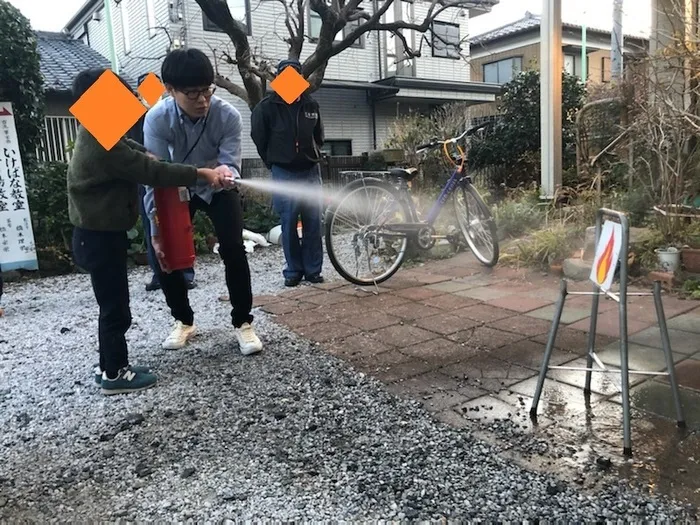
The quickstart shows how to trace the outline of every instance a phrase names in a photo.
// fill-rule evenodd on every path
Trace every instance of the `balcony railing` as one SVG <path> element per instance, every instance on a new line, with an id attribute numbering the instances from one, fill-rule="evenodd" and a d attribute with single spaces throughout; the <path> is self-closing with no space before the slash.
<path id="1" fill-rule="evenodd" d="M 40 162 L 58 161 L 69 162 L 71 154 L 70 155 L 71 146 L 77 135 L 78 127 L 78 121 L 73 117 L 65 117 L 47 116 L 44 121 L 44 128 L 41 141 L 41 145 L 37 148 L 37 156 Z"/>

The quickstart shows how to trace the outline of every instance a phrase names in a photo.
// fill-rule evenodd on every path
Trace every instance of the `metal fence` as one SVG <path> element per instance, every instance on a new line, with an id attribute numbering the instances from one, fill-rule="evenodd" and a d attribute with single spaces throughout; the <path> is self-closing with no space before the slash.
<path id="1" fill-rule="evenodd" d="M 44 129 L 42 134 L 40 146 L 37 149 L 37 158 L 42 162 L 59 161 L 68 162 L 70 159 L 70 146 L 77 136 L 78 128 L 78 121 L 73 117 L 60 117 L 50 116 L 44 118 Z"/>
<path id="2" fill-rule="evenodd" d="M 68 162 L 71 156 L 70 152 L 71 146 L 77 135 L 78 123 L 74 117 L 62 117 L 50 116 L 45 118 L 41 143 L 37 150 L 37 156 L 40 162 L 60 161 Z M 368 161 L 368 154 L 357 156 L 339 156 L 325 157 L 321 165 L 322 178 L 325 183 L 332 186 L 341 186 L 349 182 L 341 173 L 356 170 L 363 170 Z M 244 178 L 259 179 L 269 178 L 270 174 L 269 170 L 259 158 L 244 158 L 242 162 L 242 172 Z M 494 167 L 477 171 L 472 173 L 473 180 L 481 185 L 490 187 L 500 168 Z"/>
<path id="3" fill-rule="evenodd" d="M 323 182 L 329 185 L 341 185 L 346 182 L 340 174 L 341 172 L 362 169 L 367 160 L 367 156 L 335 156 L 333 157 L 325 157 L 321 165 L 321 171 Z M 260 159 L 243 159 L 242 164 L 242 175 L 244 178 L 257 179 L 269 178 L 270 172 Z"/>

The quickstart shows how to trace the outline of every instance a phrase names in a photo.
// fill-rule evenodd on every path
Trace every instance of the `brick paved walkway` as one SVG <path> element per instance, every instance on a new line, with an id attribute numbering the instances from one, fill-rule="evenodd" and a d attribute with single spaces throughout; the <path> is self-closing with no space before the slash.
<path id="1" fill-rule="evenodd" d="M 551 371 L 546 384 L 536 431 L 527 417 L 558 294 L 559 277 L 501 267 L 489 270 L 478 265 L 470 254 L 461 254 L 451 259 L 427 263 L 422 267 L 402 270 L 381 286 L 377 295 L 373 286 L 360 289 L 342 281 L 297 288 L 277 296 L 258 297 L 255 304 L 276 317 L 277 321 L 363 372 L 380 380 L 395 394 L 415 398 L 440 419 L 454 426 L 509 420 L 521 428 L 555 439 L 567 441 L 578 453 L 582 442 L 606 444 L 617 454 L 622 446 L 619 379 L 607 374 L 594 374 L 592 408 L 587 409 L 581 390 L 584 379 L 583 372 Z M 632 404 L 636 410 L 633 431 L 634 456 L 665 456 L 667 465 L 676 471 L 654 473 L 669 479 L 679 475 L 689 477 L 687 493 L 700 495 L 700 465 L 680 466 L 694 449 L 700 459 L 700 303 L 666 296 L 664 305 L 690 432 L 679 437 L 674 428 L 670 390 L 665 380 L 633 375 Z M 652 298 L 632 297 L 629 304 L 630 369 L 665 370 L 665 366 Z M 551 364 L 578 366 L 585 362 L 585 347 L 590 318 L 590 296 L 569 296 Z M 613 367 L 619 364 L 617 309 L 613 300 L 601 300 L 596 348 L 601 361 Z M 591 291 L 589 283 L 573 283 L 568 290 Z M 674 468 L 669 454 L 680 461 Z"/>

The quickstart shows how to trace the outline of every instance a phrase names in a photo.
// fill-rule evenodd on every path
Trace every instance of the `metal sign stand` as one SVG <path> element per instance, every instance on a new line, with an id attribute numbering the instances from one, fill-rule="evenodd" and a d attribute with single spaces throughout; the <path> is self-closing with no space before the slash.
<path id="1" fill-rule="evenodd" d="M 623 414 L 623 439 L 624 455 L 632 456 L 629 387 L 629 374 L 657 376 L 668 376 L 673 394 L 678 427 L 686 427 L 678 387 L 671 348 L 661 296 L 661 284 L 656 280 L 652 293 L 627 293 L 629 221 L 625 215 L 616 211 L 602 208 L 597 211 L 595 233 L 596 247 L 600 241 L 603 216 L 619 220 L 622 229 L 620 255 L 620 285 L 618 294 L 604 290 L 595 283 L 593 292 L 568 292 L 566 279 L 562 279 L 560 286 L 560 293 L 541 368 L 530 414 L 534 420 L 537 416 L 537 410 L 547 372 L 552 369 L 586 371 L 586 378 L 584 392 L 585 397 L 590 398 L 592 372 L 613 373 L 620 373 Z M 628 360 L 627 296 L 648 296 L 653 295 L 666 363 L 667 372 L 641 371 L 629 371 Z M 567 295 L 592 295 L 591 322 L 587 345 L 587 368 L 559 366 L 549 366 L 565 302 Z M 595 353 L 595 343 L 600 295 L 606 295 L 617 302 L 619 306 L 620 340 L 620 370 L 608 370 Z M 594 360 L 599 368 L 593 368 Z"/>

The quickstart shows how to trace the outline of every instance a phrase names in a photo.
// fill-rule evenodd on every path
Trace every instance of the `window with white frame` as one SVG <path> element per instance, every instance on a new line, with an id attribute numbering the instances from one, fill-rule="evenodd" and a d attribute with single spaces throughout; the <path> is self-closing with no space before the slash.
<path id="1" fill-rule="evenodd" d="M 129 16 L 127 4 L 128 0 L 121 0 L 120 5 L 120 11 L 122 27 L 122 33 L 124 49 L 125 54 L 129 54 L 131 51 L 130 28 L 129 21 Z"/>
<path id="2" fill-rule="evenodd" d="M 323 145 L 321 149 L 322 152 L 330 156 L 352 156 L 352 144 L 351 140 L 326 140 Z"/>
<path id="3" fill-rule="evenodd" d="M 154 0 L 146 0 L 147 21 L 148 25 L 149 38 L 153 38 L 156 34 L 157 30 L 156 29 L 157 24 L 155 11 L 155 7 Z"/>
<path id="4" fill-rule="evenodd" d="M 611 57 L 602 57 L 601 66 L 601 81 L 605 83 L 610 82 L 611 78 Z"/>
<path id="5" fill-rule="evenodd" d="M 580 55 L 574 55 L 568 54 L 564 56 L 564 71 L 570 75 L 580 77 L 578 78 L 583 79 L 582 70 L 582 61 Z M 589 76 L 588 75 L 588 71 L 586 71 L 585 77 Z M 587 70 L 588 68 L 588 62 L 587 64 Z"/>
<path id="6" fill-rule="evenodd" d="M 238 21 L 243 24 L 246 29 L 248 35 L 252 35 L 251 28 L 251 17 L 250 0 L 226 0 L 233 19 Z M 202 13 L 203 27 L 204 31 L 224 33 L 219 27 L 207 17 L 205 13 Z"/>
<path id="7" fill-rule="evenodd" d="M 309 8 L 308 26 L 308 30 L 307 34 L 311 41 L 317 41 L 320 36 L 322 25 L 322 20 L 320 14 L 314 11 Z M 340 32 L 334 36 L 334 41 L 341 41 L 344 37 L 345 32 Z"/>
<path id="8" fill-rule="evenodd" d="M 483 65 L 483 81 L 487 83 L 504 84 L 509 82 L 522 71 L 522 57 L 513 57 L 490 63 Z"/>
<path id="9" fill-rule="evenodd" d="M 445 58 L 460 59 L 460 29 L 458 24 L 437 21 L 433 21 L 432 26 L 432 56 Z"/>
<path id="10" fill-rule="evenodd" d="M 416 73 L 414 72 L 415 58 L 409 58 L 406 50 L 399 37 L 392 33 L 386 32 L 387 76 L 402 75 L 407 75 L 411 76 Z M 394 3 L 384 14 L 384 24 L 390 24 L 397 20 L 409 22 L 415 22 L 415 18 L 413 8 L 413 2 L 408 0 L 402 0 Z M 411 44 L 411 35 L 404 30 L 397 31 L 406 38 L 410 46 Z"/>
<path id="11" fill-rule="evenodd" d="M 357 20 L 349 21 L 343 29 L 342 35 L 344 39 L 361 24 L 363 20 Z M 364 48 L 364 35 L 362 35 L 354 41 L 351 47 L 360 48 Z"/>
<path id="12" fill-rule="evenodd" d="M 321 16 L 313 10 L 309 9 L 309 20 L 308 35 L 310 39 L 315 40 L 319 39 L 322 23 Z"/>

